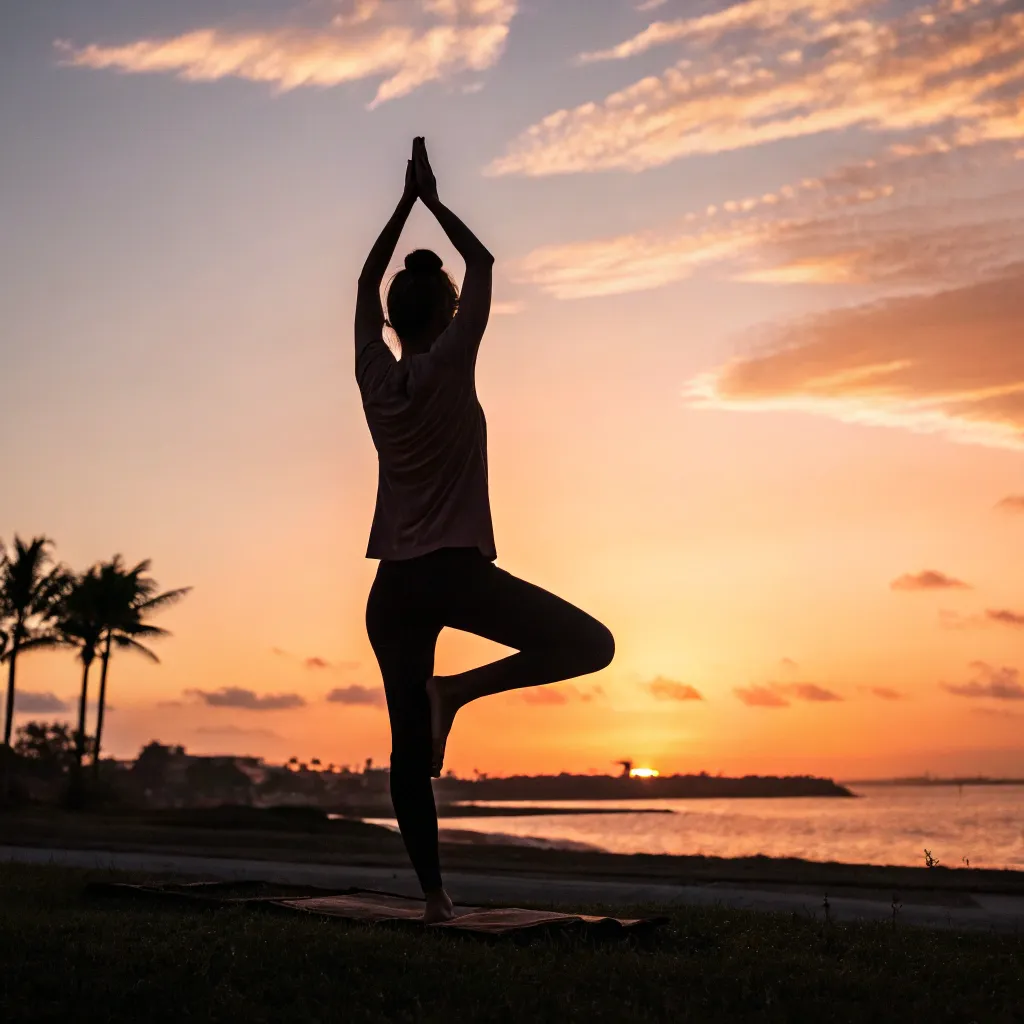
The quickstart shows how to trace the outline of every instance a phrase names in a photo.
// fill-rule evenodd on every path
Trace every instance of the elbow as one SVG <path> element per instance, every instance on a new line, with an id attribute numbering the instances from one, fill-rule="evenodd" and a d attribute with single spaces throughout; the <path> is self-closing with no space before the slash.
<path id="1" fill-rule="evenodd" d="M 491 252 L 481 245 L 479 252 L 473 253 L 472 262 L 480 267 L 489 268 L 493 266 L 495 258 Z"/>

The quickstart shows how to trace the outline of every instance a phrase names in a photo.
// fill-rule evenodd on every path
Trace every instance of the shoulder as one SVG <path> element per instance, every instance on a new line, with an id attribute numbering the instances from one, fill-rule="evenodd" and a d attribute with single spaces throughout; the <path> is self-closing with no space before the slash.
<path id="1" fill-rule="evenodd" d="M 357 347 L 355 371 L 357 382 L 364 400 L 364 404 L 391 381 L 402 364 L 394 355 L 383 339 L 377 339 Z"/>

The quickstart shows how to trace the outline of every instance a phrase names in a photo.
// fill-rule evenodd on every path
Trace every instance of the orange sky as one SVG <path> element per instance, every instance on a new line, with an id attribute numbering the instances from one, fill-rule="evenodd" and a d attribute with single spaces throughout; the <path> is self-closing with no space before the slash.
<path id="1" fill-rule="evenodd" d="M 848 778 L 918 771 L 1024 773 L 1024 589 L 1016 558 L 1024 543 L 1024 245 L 1024 13 L 1014 0 L 909 4 L 854 0 L 635 5 L 617 0 L 522 6 L 511 0 L 340 2 L 278 22 L 142 4 L 129 18 L 107 0 L 87 14 L 68 2 L 17 17 L 0 50 L 16 98 L 0 111 L 0 129 L 24 144 L 0 158 L 0 201 L 12 241 L 0 283 L 9 384 L 0 419 L 12 464 L 0 506 L 0 537 L 48 533 L 67 563 L 151 557 L 160 583 L 195 591 L 159 622 L 174 631 L 159 667 L 120 657 L 111 680 L 110 749 L 127 757 L 153 737 L 199 752 L 243 752 L 347 764 L 388 758 L 388 728 L 362 614 L 375 565 L 363 559 L 375 487 L 375 460 L 351 375 L 351 319 L 357 268 L 399 194 L 408 140 L 426 134 L 443 196 L 497 253 L 495 315 L 482 348 L 477 381 L 488 421 L 498 564 L 578 603 L 613 628 L 618 656 L 605 672 L 537 693 L 500 695 L 460 713 L 447 756 L 457 773 L 610 769 L 622 757 L 667 771 L 820 772 Z M 74 697 L 78 671 L 66 656 L 37 655 L 21 663 L 19 722 Z M 501 652 L 483 640 L 445 633 L 437 668 L 453 672 Z M 418 210 L 398 252 L 427 243 L 462 270 L 437 228 Z"/>

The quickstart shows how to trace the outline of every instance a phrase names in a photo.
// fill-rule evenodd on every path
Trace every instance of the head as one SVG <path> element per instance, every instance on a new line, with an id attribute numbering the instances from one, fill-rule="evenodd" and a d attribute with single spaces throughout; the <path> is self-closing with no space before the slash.
<path id="1" fill-rule="evenodd" d="M 452 278 L 443 268 L 442 259 L 431 250 L 419 249 L 410 253 L 405 259 L 405 268 L 393 277 L 388 289 L 386 299 L 388 324 L 397 334 L 404 348 L 414 352 L 428 350 L 433 342 L 452 321 L 458 306 L 458 291 Z"/>

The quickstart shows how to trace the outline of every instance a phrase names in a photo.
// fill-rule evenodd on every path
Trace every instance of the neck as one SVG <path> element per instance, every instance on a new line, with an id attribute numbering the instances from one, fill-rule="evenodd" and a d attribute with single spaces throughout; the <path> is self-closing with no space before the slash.
<path id="1" fill-rule="evenodd" d="M 411 355 L 422 354 L 428 351 L 436 338 L 436 335 L 431 334 L 427 334 L 400 340 L 403 352 L 407 352 Z"/>

